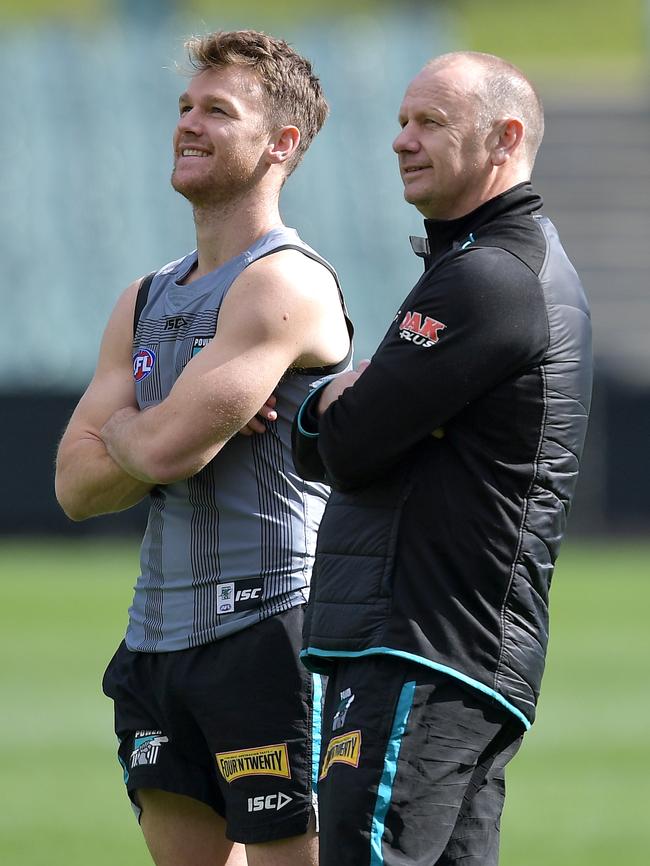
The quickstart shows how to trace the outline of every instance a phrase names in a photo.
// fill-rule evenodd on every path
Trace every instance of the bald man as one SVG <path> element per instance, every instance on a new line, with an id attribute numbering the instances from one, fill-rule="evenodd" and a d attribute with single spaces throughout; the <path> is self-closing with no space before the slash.
<path id="1" fill-rule="evenodd" d="M 542 105 L 531 83 L 512 64 L 490 55 L 462 51 L 433 59 L 409 84 L 399 112 L 400 131 L 394 142 L 406 198 L 424 217 L 426 238 L 413 240 L 425 273 L 403 302 L 370 363 L 335 378 L 306 398 L 293 425 L 296 465 L 305 478 L 327 480 L 334 489 L 322 520 L 304 634 L 303 662 L 329 675 L 323 723 L 319 789 L 321 817 L 321 866 L 450 866 L 493 866 L 498 862 L 500 818 L 505 796 L 504 770 L 534 719 L 548 640 L 548 592 L 575 485 L 587 422 L 591 389 L 590 318 L 584 291 L 529 180 L 544 128 Z"/>

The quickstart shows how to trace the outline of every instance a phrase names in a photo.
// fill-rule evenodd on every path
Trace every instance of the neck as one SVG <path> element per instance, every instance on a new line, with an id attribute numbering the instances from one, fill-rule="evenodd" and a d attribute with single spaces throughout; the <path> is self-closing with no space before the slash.
<path id="1" fill-rule="evenodd" d="M 472 212 L 486 202 L 495 198 L 517 185 L 530 180 L 530 171 L 525 167 L 513 167 L 512 170 L 505 171 L 493 170 L 484 180 L 483 184 L 476 184 L 462 200 L 453 201 L 439 210 L 434 207 L 427 213 L 422 208 L 421 212 L 425 217 L 443 220 L 453 220 L 461 218 Z"/>
<path id="2" fill-rule="evenodd" d="M 482 201 L 478 202 L 479 206 L 482 202 L 495 198 L 521 183 L 530 181 L 530 171 L 527 167 L 521 166 L 512 166 L 510 171 L 495 172 L 487 186 L 482 197 Z"/>
<path id="3" fill-rule="evenodd" d="M 192 281 L 219 267 L 248 248 L 256 240 L 274 228 L 282 225 L 277 196 L 269 197 L 260 196 L 258 189 L 251 194 L 234 201 L 222 202 L 213 206 L 194 206 L 194 213 L 198 258 L 197 267 L 192 275 Z"/>

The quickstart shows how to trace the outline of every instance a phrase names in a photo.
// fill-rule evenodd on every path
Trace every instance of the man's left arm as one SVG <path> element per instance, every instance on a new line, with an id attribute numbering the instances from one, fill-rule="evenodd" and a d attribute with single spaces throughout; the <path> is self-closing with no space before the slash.
<path id="1" fill-rule="evenodd" d="M 497 249 L 475 249 L 446 264 L 409 297 L 363 375 L 339 394 L 324 389 L 320 399 L 321 417 L 317 420 L 318 450 L 331 484 L 340 489 L 349 489 L 372 482 L 397 463 L 407 452 L 445 425 L 468 404 L 491 390 L 494 386 L 541 357 L 548 341 L 546 313 L 539 283 L 533 273 L 512 256 Z"/>

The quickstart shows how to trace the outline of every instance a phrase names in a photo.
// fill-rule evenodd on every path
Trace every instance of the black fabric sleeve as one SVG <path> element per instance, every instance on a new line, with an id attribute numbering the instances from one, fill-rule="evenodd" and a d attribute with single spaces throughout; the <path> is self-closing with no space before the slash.
<path id="1" fill-rule="evenodd" d="M 291 434 L 292 442 L 292 454 L 295 467 L 299 475 L 305 480 L 326 482 L 326 471 L 318 450 L 319 426 L 319 419 L 317 408 L 322 388 L 331 380 L 331 376 L 319 383 L 309 394 L 300 407 L 293 421 Z"/>
<path id="2" fill-rule="evenodd" d="M 330 483 L 341 491 L 370 483 L 396 464 L 412 448 L 449 421 L 467 405 L 519 371 L 541 359 L 548 344 L 548 323 L 542 289 L 536 275 L 516 257 L 501 249 L 473 247 L 459 253 L 438 266 L 411 291 L 364 374 L 333 403 L 319 420 L 318 450 Z"/>

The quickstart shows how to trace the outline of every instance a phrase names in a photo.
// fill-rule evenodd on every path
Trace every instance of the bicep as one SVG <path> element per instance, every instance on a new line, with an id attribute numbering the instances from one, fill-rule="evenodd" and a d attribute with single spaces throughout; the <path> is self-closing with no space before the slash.
<path id="1" fill-rule="evenodd" d="M 191 435 L 210 441 L 215 433 L 230 435 L 240 429 L 258 410 L 274 390 L 294 358 L 291 344 L 276 335 L 257 333 L 249 328 L 245 333 L 236 328 L 227 328 L 186 365 L 166 400 L 164 410 L 170 420 L 181 419 L 189 411 L 193 420 Z"/>
<path id="2" fill-rule="evenodd" d="M 297 299 L 285 285 L 272 283 L 260 284 L 254 279 L 232 287 L 220 308 L 215 338 L 187 364 L 171 391 L 167 400 L 169 412 L 190 407 L 200 416 L 213 419 L 216 411 L 222 419 L 229 418 L 234 430 L 237 424 L 246 423 L 270 395 L 284 374 L 302 356 L 309 333 L 309 305 L 302 299 Z"/>
<path id="3" fill-rule="evenodd" d="M 62 441 L 62 445 L 80 438 L 98 437 L 99 430 L 115 411 L 126 406 L 137 406 L 132 371 L 132 335 L 133 309 L 138 282 L 135 282 L 122 294 L 112 313 L 102 338 L 97 365 L 93 378 L 72 415 Z"/>

